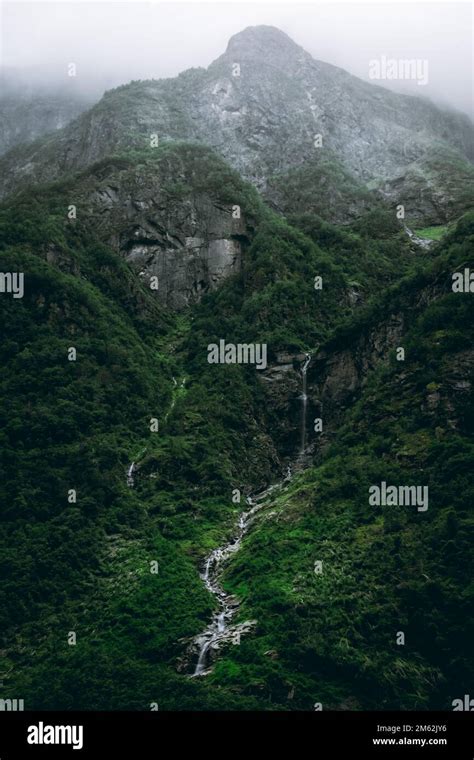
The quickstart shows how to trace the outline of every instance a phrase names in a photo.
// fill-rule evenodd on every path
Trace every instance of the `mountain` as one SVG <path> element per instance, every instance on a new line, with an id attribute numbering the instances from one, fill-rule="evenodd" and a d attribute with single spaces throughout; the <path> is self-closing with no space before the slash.
<path id="1" fill-rule="evenodd" d="M 16 148 L 1 160 L 13 178 L 0 207 L 0 254 L 3 272 L 24 274 L 24 297 L 1 293 L 1 520 L 3 697 L 24 697 L 26 709 L 147 710 L 156 702 L 164 710 L 312 710 L 317 702 L 325 709 L 447 709 L 470 688 L 473 593 L 464 570 L 472 555 L 473 293 L 453 291 L 453 275 L 474 269 L 474 214 L 464 210 L 457 183 L 469 177 L 468 123 L 423 101 L 391 94 L 314 60 L 277 29 L 256 27 L 232 37 L 226 53 L 206 70 L 189 71 L 174 80 L 130 84 L 114 91 L 58 133 Z M 392 201 L 371 186 L 384 180 L 422 203 L 412 219 L 437 221 L 436 229 L 412 233 L 394 213 Z M 307 142 L 316 121 L 306 91 L 311 85 L 326 113 L 340 114 L 326 134 L 336 156 L 315 157 Z M 369 490 L 380 483 L 429 489 L 429 506 L 371 504 Z M 220 344 L 265 347 L 265 367 L 246 362 L 210 363 L 209 347 Z M 343 148 L 343 133 L 352 140 L 356 123 L 374 131 L 371 147 L 361 138 Z M 413 161 L 400 165 L 403 139 L 413 147 Z M 155 131 L 161 136 L 156 148 L 148 140 Z M 228 72 L 239 61 L 240 78 Z M 357 170 L 356 155 L 368 157 Z"/>
<path id="2" fill-rule="evenodd" d="M 347 330 L 338 330 L 309 367 L 308 395 L 324 421 L 323 441 L 309 429 L 317 461 L 257 514 L 252 532 L 225 574 L 227 591 L 245 598 L 241 619 L 258 619 L 258 630 L 216 663 L 213 682 L 245 694 L 257 698 L 270 709 L 309 709 L 318 702 L 327 710 L 374 710 L 451 709 L 455 695 L 473 676 L 468 654 L 472 634 L 473 588 L 463 573 L 464 556 L 472 556 L 472 464 L 474 352 L 468 334 L 474 319 L 472 298 L 457 298 L 451 289 L 451 272 L 459 267 L 464 257 L 472 263 L 473 219 L 471 214 L 445 242 L 430 272 L 404 281 L 379 304 L 378 310 Z M 400 484 L 424 483 L 429 490 L 429 505 L 424 513 L 411 506 L 370 506 L 368 490 L 381 482 Z M 396 360 L 396 347 L 405 347 L 405 361 Z"/>
<path id="3" fill-rule="evenodd" d="M 44 135 L 61 129 L 92 105 L 91 99 L 84 94 L 69 90 L 57 88 L 37 87 L 29 85 L 9 71 L 0 78 L 0 155 L 6 153 L 17 145 L 30 142 Z"/>
<path id="4" fill-rule="evenodd" d="M 320 209 L 337 222 L 341 204 L 346 209 L 349 195 L 354 212 L 366 207 L 370 190 L 393 207 L 398 203 L 406 204 L 406 216 L 421 225 L 443 223 L 461 214 L 472 200 L 474 145 L 474 128 L 466 116 L 441 110 L 426 100 L 397 94 L 365 82 L 332 65 L 317 61 L 280 31 L 270 26 L 250 27 L 230 39 L 226 52 L 206 69 L 190 69 L 174 79 L 134 82 L 106 93 L 99 103 L 59 133 L 3 159 L 1 166 L 4 177 L 0 189 L 2 197 L 27 183 L 49 181 L 86 167 L 112 153 L 149 146 L 151 134 L 162 141 L 181 140 L 203 143 L 217 151 L 228 163 L 261 190 L 268 201 L 284 212 L 287 204 L 275 185 L 285 185 L 288 179 L 299 182 L 294 173 L 312 171 L 312 177 L 329 176 L 325 183 L 319 179 L 319 193 L 329 186 L 336 199 L 332 204 L 324 197 Z M 314 147 L 316 134 L 321 134 L 322 147 Z"/>

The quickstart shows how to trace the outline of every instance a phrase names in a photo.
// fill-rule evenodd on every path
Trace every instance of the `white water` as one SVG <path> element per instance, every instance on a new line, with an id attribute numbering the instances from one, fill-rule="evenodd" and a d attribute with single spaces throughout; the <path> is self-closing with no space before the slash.
<path id="1" fill-rule="evenodd" d="M 133 476 L 135 468 L 135 462 L 132 462 L 127 472 L 127 483 L 128 487 L 133 487 L 134 485 L 134 478 Z"/>
<path id="2" fill-rule="evenodd" d="M 195 640 L 199 643 L 199 652 L 193 676 L 199 676 L 207 672 L 210 649 L 219 645 L 220 641 L 229 638 L 231 621 L 238 608 L 238 604 L 232 596 L 227 594 L 222 588 L 219 581 L 224 567 L 228 561 L 239 549 L 243 538 L 247 532 L 257 511 L 263 507 L 266 498 L 274 489 L 279 488 L 290 481 L 292 476 L 292 469 L 289 463 L 285 477 L 282 482 L 271 486 L 253 497 L 247 497 L 247 504 L 251 507 L 239 516 L 235 534 L 231 541 L 223 546 L 213 550 L 206 560 L 201 576 L 207 589 L 215 596 L 219 603 L 219 610 L 214 614 L 210 624 Z M 307 370 L 312 357 L 307 353 L 301 369 L 302 377 L 302 399 L 300 445 L 298 461 L 304 456 L 306 443 L 307 384 L 306 380 Z M 236 643 L 240 643 L 240 637 L 238 633 Z"/>
<path id="3" fill-rule="evenodd" d="M 421 238 L 404 224 L 404 229 L 409 238 L 417 245 L 423 248 L 428 249 L 432 246 L 435 241 L 425 238 Z"/>
<path id="4" fill-rule="evenodd" d="M 311 360 L 311 356 L 306 353 L 306 358 L 301 368 L 302 378 L 302 393 L 300 397 L 302 402 L 301 413 L 300 436 L 300 446 L 298 459 L 304 457 L 306 446 L 306 427 L 307 405 L 307 370 Z"/>
<path id="5" fill-rule="evenodd" d="M 276 484 L 266 489 L 254 497 L 247 497 L 247 503 L 251 507 L 239 516 L 235 535 L 227 544 L 212 551 L 206 560 L 201 576 L 207 588 L 217 599 L 219 603 L 219 610 L 214 614 L 210 624 L 195 640 L 200 643 L 199 653 L 193 676 L 197 676 L 205 673 L 208 666 L 208 651 L 232 634 L 230 624 L 238 608 L 238 603 L 233 596 L 226 593 L 220 585 L 220 579 L 224 566 L 239 549 L 243 538 L 247 532 L 256 513 L 262 508 L 265 498 L 280 484 Z M 236 631 L 236 643 L 239 643 L 239 635 Z"/>

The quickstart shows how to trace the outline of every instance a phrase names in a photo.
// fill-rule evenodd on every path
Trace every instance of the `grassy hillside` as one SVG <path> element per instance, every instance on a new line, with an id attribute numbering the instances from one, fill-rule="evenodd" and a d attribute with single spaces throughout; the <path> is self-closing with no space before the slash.
<path id="1" fill-rule="evenodd" d="M 359 401 L 352 408 L 320 465 L 309 469 L 261 513 L 257 525 L 227 572 L 227 588 L 246 600 L 241 614 L 259 620 L 258 633 L 220 662 L 209 680 L 242 689 L 269 705 L 308 710 L 313 702 L 322 702 L 327 709 L 450 709 L 452 700 L 469 687 L 473 675 L 469 652 L 472 638 L 473 588 L 465 569 L 472 559 L 472 503 L 474 492 L 472 473 L 474 409 L 470 392 L 474 371 L 471 335 L 474 318 L 473 303 L 468 294 L 447 293 L 429 304 L 405 335 L 406 362 L 394 361 L 373 373 Z M 368 501 L 368 488 L 383 481 L 394 484 L 426 484 L 429 488 L 429 509 L 419 513 L 415 507 L 372 507 Z M 474 220 L 462 221 L 438 257 L 438 272 L 447 275 L 472 255 Z M 397 645 L 397 632 L 405 633 L 405 645 Z M 322 562 L 322 573 L 315 572 L 316 561 Z"/>
<path id="2" fill-rule="evenodd" d="M 164 709 L 310 709 L 313 701 L 354 706 L 441 706 L 466 669 L 467 630 L 459 625 L 471 596 L 461 577 L 467 536 L 471 410 L 464 392 L 449 391 L 452 375 L 464 384 L 473 368 L 467 347 L 473 307 L 469 295 L 446 295 L 427 304 L 406 336 L 407 361 L 375 372 L 320 465 L 299 476 L 263 514 L 227 573 L 226 584 L 245 601 L 240 614 L 258 619 L 258 630 L 219 661 L 212 676 L 192 680 L 175 670 L 188 638 L 202 630 L 214 606 L 197 573 L 204 556 L 229 533 L 240 508 L 231 499 L 233 487 L 247 492 L 279 477 L 282 463 L 261 381 L 254 367 L 207 364 L 207 344 L 220 340 L 268 343 L 270 361 L 278 350 L 298 351 L 328 344 L 359 311 L 350 293 L 361 290 L 365 301 L 378 295 L 372 265 L 379 252 L 389 264 L 388 284 L 397 279 L 397 245 L 401 245 L 399 276 L 426 265 L 423 257 L 403 245 L 398 226 L 369 234 L 370 222 L 343 231 L 315 217 L 283 220 L 254 199 L 255 193 L 208 151 L 185 145 L 165 148 L 154 156 L 131 153 L 47 188 L 40 195 L 22 194 L 0 209 L 1 269 L 25 273 L 25 297 L 17 300 L 3 293 L 0 302 L 5 333 L 2 345 L 2 605 L 5 698 L 22 696 L 29 708 L 146 709 L 155 701 Z M 186 182 L 177 189 L 186 197 L 210 190 L 223 204 L 236 197 L 254 211 L 255 226 L 240 273 L 178 317 L 165 312 L 121 257 L 105 244 L 91 216 L 71 224 L 66 215 L 67 199 L 95 185 L 108 171 L 133 172 L 138 159 L 151 171 L 165 164 L 185 166 Z M 376 513 L 367 506 L 366 486 L 382 478 L 429 483 L 434 503 L 427 514 Z M 471 257 L 473 221 L 467 217 L 430 256 L 428 277 L 444 276 Z M 407 642 L 393 668 L 395 630 L 406 630 Z M 132 459 L 138 466 L 134 488 L 128 488 L 125 475 Z M 426 394 L 439 398 L 444 416 L 430 413 Z M 317 558 L 326 564 L 320 579 L 312 569 Z M 150 418 L 159 419 L 159 432 L 150 432 Z M 417 298 L 419 275 L 413 275 L 413 298 Z M 313 289 L 316 275 L 323 277 L 323 289 Z M 70 347 L 77 348 L 76 361 L 67 361 Z M 77 491 L 77 503 L 67 501 L 70 489 Z M 71 631 L 78 635 L 75 646 L 67 642 Z"/>

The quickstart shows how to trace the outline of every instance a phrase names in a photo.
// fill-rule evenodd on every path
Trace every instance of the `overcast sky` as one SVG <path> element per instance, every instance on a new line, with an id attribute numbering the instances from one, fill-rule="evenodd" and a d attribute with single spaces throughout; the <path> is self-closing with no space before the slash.
<path id="1" fill-rule="evenodd" d="M 420 86 L 416 81 L 376 82 L 397 90 L 430 97 L 438 103 L 455 107 L 473 115 L 472 68 L 472 6 L 469 2 L 415 3 L 404 2 L 350 3 L 334 2 L 328 3 L 314 2 L 305 4 L 229 2 L 210 3 L 192 2 L 70 2 L 6 2 L 1 5 L 1 38 L 0 63 L 4 67 L 26 70 L 29 82 L 45 81 L 72 87 L 80 87 L 98 96 L 103 90 L 134 79 L 169 77 L 193 66 L 207 66 L 225 50 L 229 37 L 249 25 L 270 24 L 281 29 L 316 58 L 339 66 L 364 79 L 369 79 L 369 61 L 383 57 L 401 59 L 413 58 L 428 62 L 428 85 Z M 77 80 L 67 76 L 67 66 L 71 61 L 77 65 Z"/>

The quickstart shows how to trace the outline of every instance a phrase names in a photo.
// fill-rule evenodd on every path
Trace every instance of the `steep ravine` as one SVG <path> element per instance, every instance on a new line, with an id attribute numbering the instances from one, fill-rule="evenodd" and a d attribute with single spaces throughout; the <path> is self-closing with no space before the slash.
<path id="1" fill-rule="evenodd" d="M 245 536 L 253 524 L 256 515 L 269 501 L 276 491 L 280 491 L 291 478 L 291 468 L 289 464 L 285 478 L 256 494 L 247 497 L 248 509 L 239 515 L 235 531 L 229 542 L 213 550 L 206 559 L 201 577 L 207 589 L 216 599 L 218 607 L 206 629 L 191 641 L 185 661 L 191 665 L 192 671 L 189 675 L 196 676 L 204 675 L 208 673 L 219 651 L 229 644 L 239 645 L 241 635 L 248 633 L 255 627 L 258 621 L 250 620 L 237 624 L 231 623 L 239 607 L 239 600 L 233 595 L 226 592 L 221 585 L 222 574 L 227 564 L 239 549 Z M 301 366 L 302 390 L 301 394 L 300 443 L 295 465 L 298 470 L 304 467 L 305 457 L 307 414 L 307 370 L 311 360 L 311 354 L 307 354 Z"/>
<path id="2" fill-rule="evenodd" d="M 227 643 L 239 644 L 241 635 L 251 630 L 254 626 L 256 621 L 248 621 L 235 625 L 230 624 L 238 609 L 239 603 L 235 597 L 225 592 L 220 583 L 220 579 L 223 569 L 232 556 L 239 550 L 243 538 L 249 529 L 256 513 L 264 504 L 264 500 L 271 488 L 259 495 L 260 499 L 255 504 L 252 498 L 248 496 L 247 503 L 252 506 L 239 516 L 236 535 L 225 545 L 213 550 L 206 560 L 201 578 L 209 592 L 214 595 L 220 607 L 214 614 L 210 623 L 205 630 L 194 639 L 190 649 L 190 655 L 197 651 L 197 659 L 192 675 L 197 676 L 206 673 L 212 658 L 221 647 Z"/>

